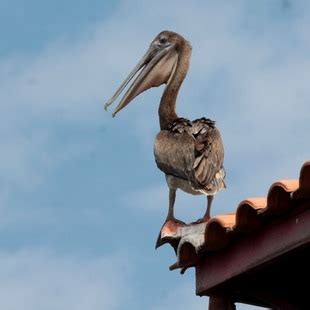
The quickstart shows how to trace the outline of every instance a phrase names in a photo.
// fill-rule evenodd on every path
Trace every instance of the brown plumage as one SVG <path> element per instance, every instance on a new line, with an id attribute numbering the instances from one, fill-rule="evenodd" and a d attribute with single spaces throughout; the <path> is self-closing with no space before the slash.
<path id="1" fill-rule="evenodd" d="M 200 194 L 208 195 L 208 205 L 205 215 L 199 221 L 204 221 L 210 219 L 210 210 L 213 197 L 217 192 L 225 187 L 225 171 L 223 166 L 224 154 L 224 149 L 219 130 L 215 127 L 215 122 L 204 117 L 193 121 L 178 117 L 175 109 L 178 92 L 189 68 L 191 52 L 191 44 L 178 34 L 170 31 L 163 31 L 153 40 L 148 51 L 106 105 L 106 109 L 113 102 L 126 86 L 136 73 L 140 71 L 137 77 L 127 91 L 114 112 L 113 116 L 129 103 L 133 98 L 149 88 L 163 84 L 167 85 L 161 98 L 159 109 L 160 131 L 155 139 L 154 152 L 156 162 L 159 169 L 165 173 L 169 191 L 169 210 L 166 220 L 178 221 L 174 216 L 174 207 L 176 190 L 180 189 L 193 195 Z"/>
<path id="2" fill-rule="evenodd" d="M 157 136 L 155 141 L 154 150 L 155 158 L 158 168 L 167 174 L 183 179 L 190 182 L 191 188 L 202 193 L 207 194 L 215 193 L 224 187 L 224 177 L 225 173 L 223 168 L 224 150 L 222 141 L 219 131 L 215 126 L 215 122 L 205 118 L 201 118 L 193 121 L 192 122 L 183 118 L 179 118 L 172 123 L 167 130 L 162 130 Z"/>

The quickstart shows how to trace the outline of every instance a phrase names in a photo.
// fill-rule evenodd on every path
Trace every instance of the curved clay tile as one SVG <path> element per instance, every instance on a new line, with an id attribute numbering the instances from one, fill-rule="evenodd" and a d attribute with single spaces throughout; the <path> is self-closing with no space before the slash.
<path id="1" fill-rule="evenodd" d="M 177 263 L 178 267 L 183 269 L 186 270 L 185 268 L 187 268 L 194 265 L 198 262 L 199 257 L 197 251 L 197 250 L 192 243 L 188 242 L 182 242 L 182 244 L 179 244 L 177 255 L 178 260 Z"/>
<path id="2" fill-rule="evenodd" d="M 295 179 L 291 179 L 293 180 L 281 180 L 277 182 L 276 182 L 270 187 L 267 198 L 267 207 L 265 210 L 269 214 L 273 214 L 275 215 L 280 214 L 285 212 L 290 208 L 291 204 L 291 193 L 297 190 L 299 186 L 299 180 Z"/>
<path id="3" fill-rule="evenodd" d="M 223 247 L 229 242 L 230 236 L 228 232 L 232 231 L 235 224 L 235 213 L 230 214 L 219 215 L 211 219 L 207 224 L 205 230 L 205 244 L 207 250 L 217 250 Z"/>
<path id="4" fill-rule="evenodd" d="M 176 237 L 178 233 L 178 231 L 182 225 L 174 221 L 170 220 L 164 224 L 164 225 L 161 230 L 161 238 L 170 237 Z"/>
<path id="5" fill-rule="evenodd" d="M 168 220 L 162 227 L 160 232 L 159 239 L 161 244 L 169 243 L 175 248 L 176 252 L 179 245 L 181 239 L 183 243 L 187 241 L 193 244 L 193 246 L 199 248 L 204 241 L 204 236 L 205 228 L 208 222 L 198 223 L 192 223 L 187 225 L 178 223 L 171 220 Z"/>
<path id="6" fill-rule="evenodd" d="M 299 180 L 300 184 L 299 189 L 294 193 L 293 197 L 296 199 L 301 199 L 310 198 L 310 161 L 306 161 L 308 162 L 305 162 L 301 169 L 300 174 Z"/>
<path id="7" fill-rule="evenodd" d="M 264 210 L 267 206 L 267 199 L 263 197 L 258 197 L 260 198 L 249 198 L 240 202 L 240 203 L 237 209 L 236 216 L 236 229 L 239 231 L 248 232 L 256 229 L 260 226 L 261 222 L 261 218 L 259 217 L 258 212 Z"/>
<path id="8" fill-rule="evenodd" d="M 185 226 L 181 224 L 171 220 L 165 222 L 160 231 L 157 242 L 161 241 L 160 242 L 160 245 L 156 245 L 156 248 L 161 245 L 168 243 L 174 248 L 175 252 L 177 252 L 177 248 L 180 241 L 182 237 L 182 227 L 184 227 Z"/>

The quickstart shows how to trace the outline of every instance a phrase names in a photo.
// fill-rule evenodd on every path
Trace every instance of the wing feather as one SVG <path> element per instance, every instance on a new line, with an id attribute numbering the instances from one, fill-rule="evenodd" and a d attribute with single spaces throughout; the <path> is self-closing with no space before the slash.
<path id="1" fill-rule="evenodd" d="M 205 118 L 198 119 L 191 122 L 188 120 L 181 118 L 172 123 L 169 129 L 161 131 L 156 137 L 154 149 L 155 159 L 158 167 L 164 172 L 190 181 L 195 189 L 200 189 L 209 188 L 217 173 L 223 168 L 224 152 L 223 143 L 220 134 L 213 121 Z"/>

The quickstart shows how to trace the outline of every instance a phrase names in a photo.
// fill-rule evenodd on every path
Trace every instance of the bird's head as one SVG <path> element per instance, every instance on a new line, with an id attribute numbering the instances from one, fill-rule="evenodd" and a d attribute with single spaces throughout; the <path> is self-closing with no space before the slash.
<path id="1" fill-rule="evenodd" d="M 106 110 L 117 98 L 132 79 L 137 76 L 126 92 L 113 113 L 113 117 L 133 99 L 144 91 L 152 87 L 156 87 L 166 83 L 168 84 L 176 68 L 180 51 L 184 45 L 190 46 L 189 42 L 184 39 L 181 35 L 171 31 L 161 31 L 151 43 L 149 48 L 145 54 L 125 80 L 123 82 L 109 101 L 105 105 Z"/>

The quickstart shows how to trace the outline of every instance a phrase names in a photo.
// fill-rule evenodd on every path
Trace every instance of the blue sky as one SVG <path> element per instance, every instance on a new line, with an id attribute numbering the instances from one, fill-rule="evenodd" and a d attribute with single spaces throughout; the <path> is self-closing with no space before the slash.
<path id="1" fill-rule="evenodd" d="M 168 195 L 164 177 L 154 163 L 152 145 L 158 129 L 157 109 L 162 87 L 144 93 L 114 118 L 103 110 L 103 105 L 143 54 L 157 33 L 165 29 L 177 31 L 191 41 L 193 48 L 191 68 L 179 94 L 178 114 L 188 118 L 205 116 L 216 120 L 223 136 L 226 152 L 227 190 L 218 194 L 213 205 L 212 215 L 233 211 L 241 200 L 247 197 L 266 196 L 270 184 L 279 179 L 298 178 L 301 165 L 308 159 L 310 148 L 305 136 L 310 130 L 309 114 L 310 46 L 309 34 L 310 7 L 307 1 L 181 1 L 108 1 L 0 1 L 0 133 L 1 137 L 0 186 L 0 306 L 4 309 L 167 309 L 174 306 L 180 309 L 206 309 L 207 299 L 194 296 L 194 269 L 182 276 L 167 269 L 174 261 L 174 254 L 168 246 L 155 251 L 154 244 L 167 211 Z M 198 218 L 204 213 L 207 199 L 178 193 L 175 212 L 179 218 L 189 222 Z"/>

